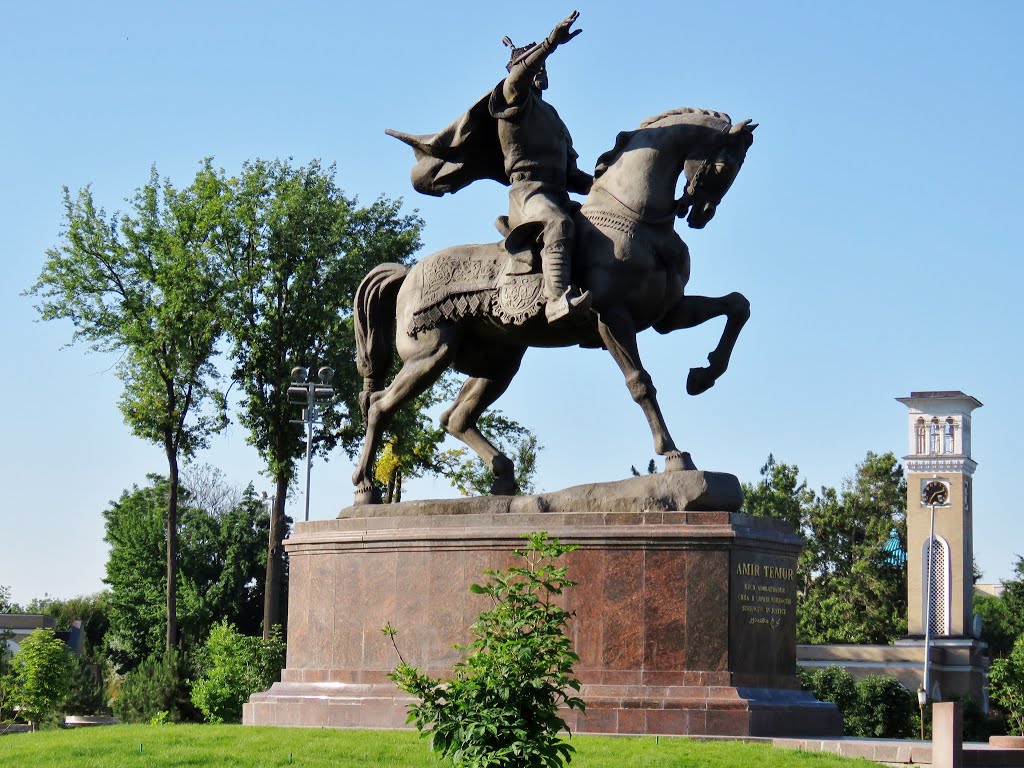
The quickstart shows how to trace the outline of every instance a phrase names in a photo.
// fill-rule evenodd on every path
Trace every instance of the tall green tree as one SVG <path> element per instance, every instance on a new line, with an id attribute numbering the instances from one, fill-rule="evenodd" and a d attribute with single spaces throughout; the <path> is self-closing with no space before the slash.
<path id="1" fill-rule="evenodd" d="M 826 488 L 812 508 L 807 528 L 808 548 L 813 556 L 810 565 L 811 577 L 801 603 L 798 633 L 806 643 L 888 643 L 906 634 L 907 598 L 905 564 L 893 560 L 886 547 L 894 530 L 902 548 L 906 552 L 906 486 L 902 467 L 892 452 L 879 455 L 869 452 L 853 476 L 845 481 L 840 495 Z"/>
<path id="2" fill-rule="evenodd" d="M 235 506 L 214 512 L 188 504 L 190 494 L 186 486 L 181 517 L 181 581 L 180 626 L 181 644 L 188 652 L 201 646 L 213 624 L 225 619 L 250 632 L 258 632 L 262 613 L 262 582 L 268 522 L 261 502 L 249 487 Z M 128 490 L 104 512 L 105 538 L 110 547 L 105 582 L 110 586 L 109 609 L 110 628 L 106 640 L 111 660 L 123 671 L 135 669 L 143 660 L 159 653 L 167 609 L 162 599 L 165 575 L 162 567 L 165 527 L 166 477 L 150 476 L 148 485 Z"/>
<path id="3" fill-rule="evenodd" d="M 247 161 L 238 177 L 224 181 L 231 191 L 221 211 L 222 248 L 229 312 L 227 322 L 235 380 L 243 391 L 238 419 L 249 431 L 249 442 L 257 449 L 276 485 L 267 560 L 264 636 L 279 622 L 283 563 L 282 541 L 286 531 L 285 504 L 299 458 L 304 455 L 303 426 L 292 422 L 299 416 L 296 406 L 288 402 L 287 390 L 292 367 L 305 366 L 313 376 L 322 365 L 333 369 L 336 394 L 325 416 L 324 430 L 316 437 L 317 451 L 325 453 L 335 446 L 339 430 L 359 431 L 352 421 L 359 419 L 358 394 L 363 384 L 356 371 L 351 309 L 355 291 L 366 272 L 381 262 L 407 263 L 419 245 L 420 217 L 400 213 L 400 202 L 382 197 L 365 207 L 337 187 L 334 166 L 324 168 L 315 160 L 304 166 L 293 167 L 289 161 Z"/>
<path id="4" fill-rule="evenodd" d="M 93 350 L 120 354 L 117 372 L 124 385 L 119 406 L 133 434 L 162 447 L 168 463 L 166 507 L 166 648 L 172 648 L 177 642 L 177 536 L 179 489 L 179 462 L 207 444 L 208 436 L 223 424 L 221 398 L 211 385 L 218 375 L 212 361 L 222 330 L 222 284 L 214 256 L 220 235 L 219 213 L 225 190 L 220 180 L 206 162 L 191 185 L 178 191 L 153 168 L 149 180 L 129 201 L 130 213 L 108 215 L 95 205 L 91 189 L 86 187 L 73 196 L 64 188 L 64 219 L 59 245 L 48 250 L 40 276 L 27 293 L 40 301 L 36 306 L 43 320 L 67 319 L 75 326 L 71 343 L 84 342 Z"/>

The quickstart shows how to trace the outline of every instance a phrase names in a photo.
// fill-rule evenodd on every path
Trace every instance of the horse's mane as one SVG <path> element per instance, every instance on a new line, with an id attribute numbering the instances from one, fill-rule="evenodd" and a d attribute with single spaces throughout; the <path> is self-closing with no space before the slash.
<path id="1" fill-rule="evenodd" d="M 693 115 L 696 119 L 691 122 L 697 123 L 706 122 L 720 122 L 722 130 L 731 126 L 731 119 L 728 114 L 712 110 L 687 107 L 682 107 L 669 110 L 654 116 L 644 119 L 637 130 L 620 132 L 617 136 L 614 146 L 598 158 L 593 177 L 598 178 L 618 159 L 626 145 L 638 131 L 659 126 L 673 117 L 684 115 Z"/>
<path id="2" fill-rule="evenodd" d="M 672 109 L 655 116 L 643 120 L 640 125 L 640 129 L 656 126 L 661 122 L 675 116 L 682 115 L 693 115 L 712 118 L 723 123 L 723 127 L 731 125 L 731 119 L 728 114 L 712 110 L 687 107 Z M 699 117 L 697 122 L 700 122 Z"/>

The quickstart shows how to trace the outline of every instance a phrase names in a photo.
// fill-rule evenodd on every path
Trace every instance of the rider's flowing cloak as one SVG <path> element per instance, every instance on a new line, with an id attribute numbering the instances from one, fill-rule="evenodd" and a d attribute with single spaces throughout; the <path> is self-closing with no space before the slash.
<path id="1" fill-rule="evenodd" d="M 504 169 L 504 159 L 498 135 L 498 123 L 488 108 L 493 91 L 480 98 L 469 110 L 437 134 L 413 135 L 388 129 L 386 133 L 413 147 L 417 161 L 411 173 L 413 187 L 420 193 L 439 197 L 446 193 L 454 193 L 480 179 L 492 179 L 507 186 L 511 183 Z M 502 88 L 503 80 L 496 88 Z"/>

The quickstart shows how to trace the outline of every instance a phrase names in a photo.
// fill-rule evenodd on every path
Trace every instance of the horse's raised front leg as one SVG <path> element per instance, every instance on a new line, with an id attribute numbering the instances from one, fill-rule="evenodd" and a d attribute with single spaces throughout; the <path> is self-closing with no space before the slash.
<path id="1" fill-rule="evenodd" d="M 525 349 L 510 352 L 498 370 L 494 370 L 490 378 L 474 377 L 467 379 L 452 406 L 440 416 L 440 423 L 451 435 L 471 447 L 491 470 L 493 477 L 491 491 L 492 495 L 515 495 L 518 491 L 513 462 L 482 434 L 477 425 L 478 418 L 505 392 L 518 369 Z"/>
<path id="2" fill-rule="evenodd" d="M 641 407 L 648 420 L 654 440 L 655 452 L 666 457 L 665 471 L 690 470 L 696 469 L 688 453 L 679 451 L 670 435 L 656 398 L 656 390 L 648 373 L 642 366 L 636 341 L 635 325 L 625 312 L 605 312 L 598 319 L 598 328 L 602 341 L 621 369 L 632 397 Z"/>
<path id="3" fill-rule="evenodd" d="M 742 328 L 751 315 L 749 301 L 740 293 L 734 292 L 722 297 L 685 296 L 653 327 L 662 334 L 679 329 L 695 327 L 713 318 L 725 315 L 727 319 L 718 346 L 708 355 L 709 365 L 701 368 L 691 368 L 687 380 L 686 389 L 689 395 L 697 395 L 711 388 L 719 377 L 727 370 L 732 352 Z"/>

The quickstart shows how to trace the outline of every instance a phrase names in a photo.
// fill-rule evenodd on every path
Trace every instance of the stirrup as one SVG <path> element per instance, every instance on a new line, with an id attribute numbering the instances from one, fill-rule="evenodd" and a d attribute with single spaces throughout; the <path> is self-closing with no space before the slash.
<path id="1" fill-rule="evenodd" d="M 549 323 L 556 323 L 568 317 L 578 318 L 587 313 L 591 308 L 592 298 L 589 291 L 583 291 L 575 287 L 570 287 L 559 297 L 546 303 L 545 308 L 545 316 Z"/>

